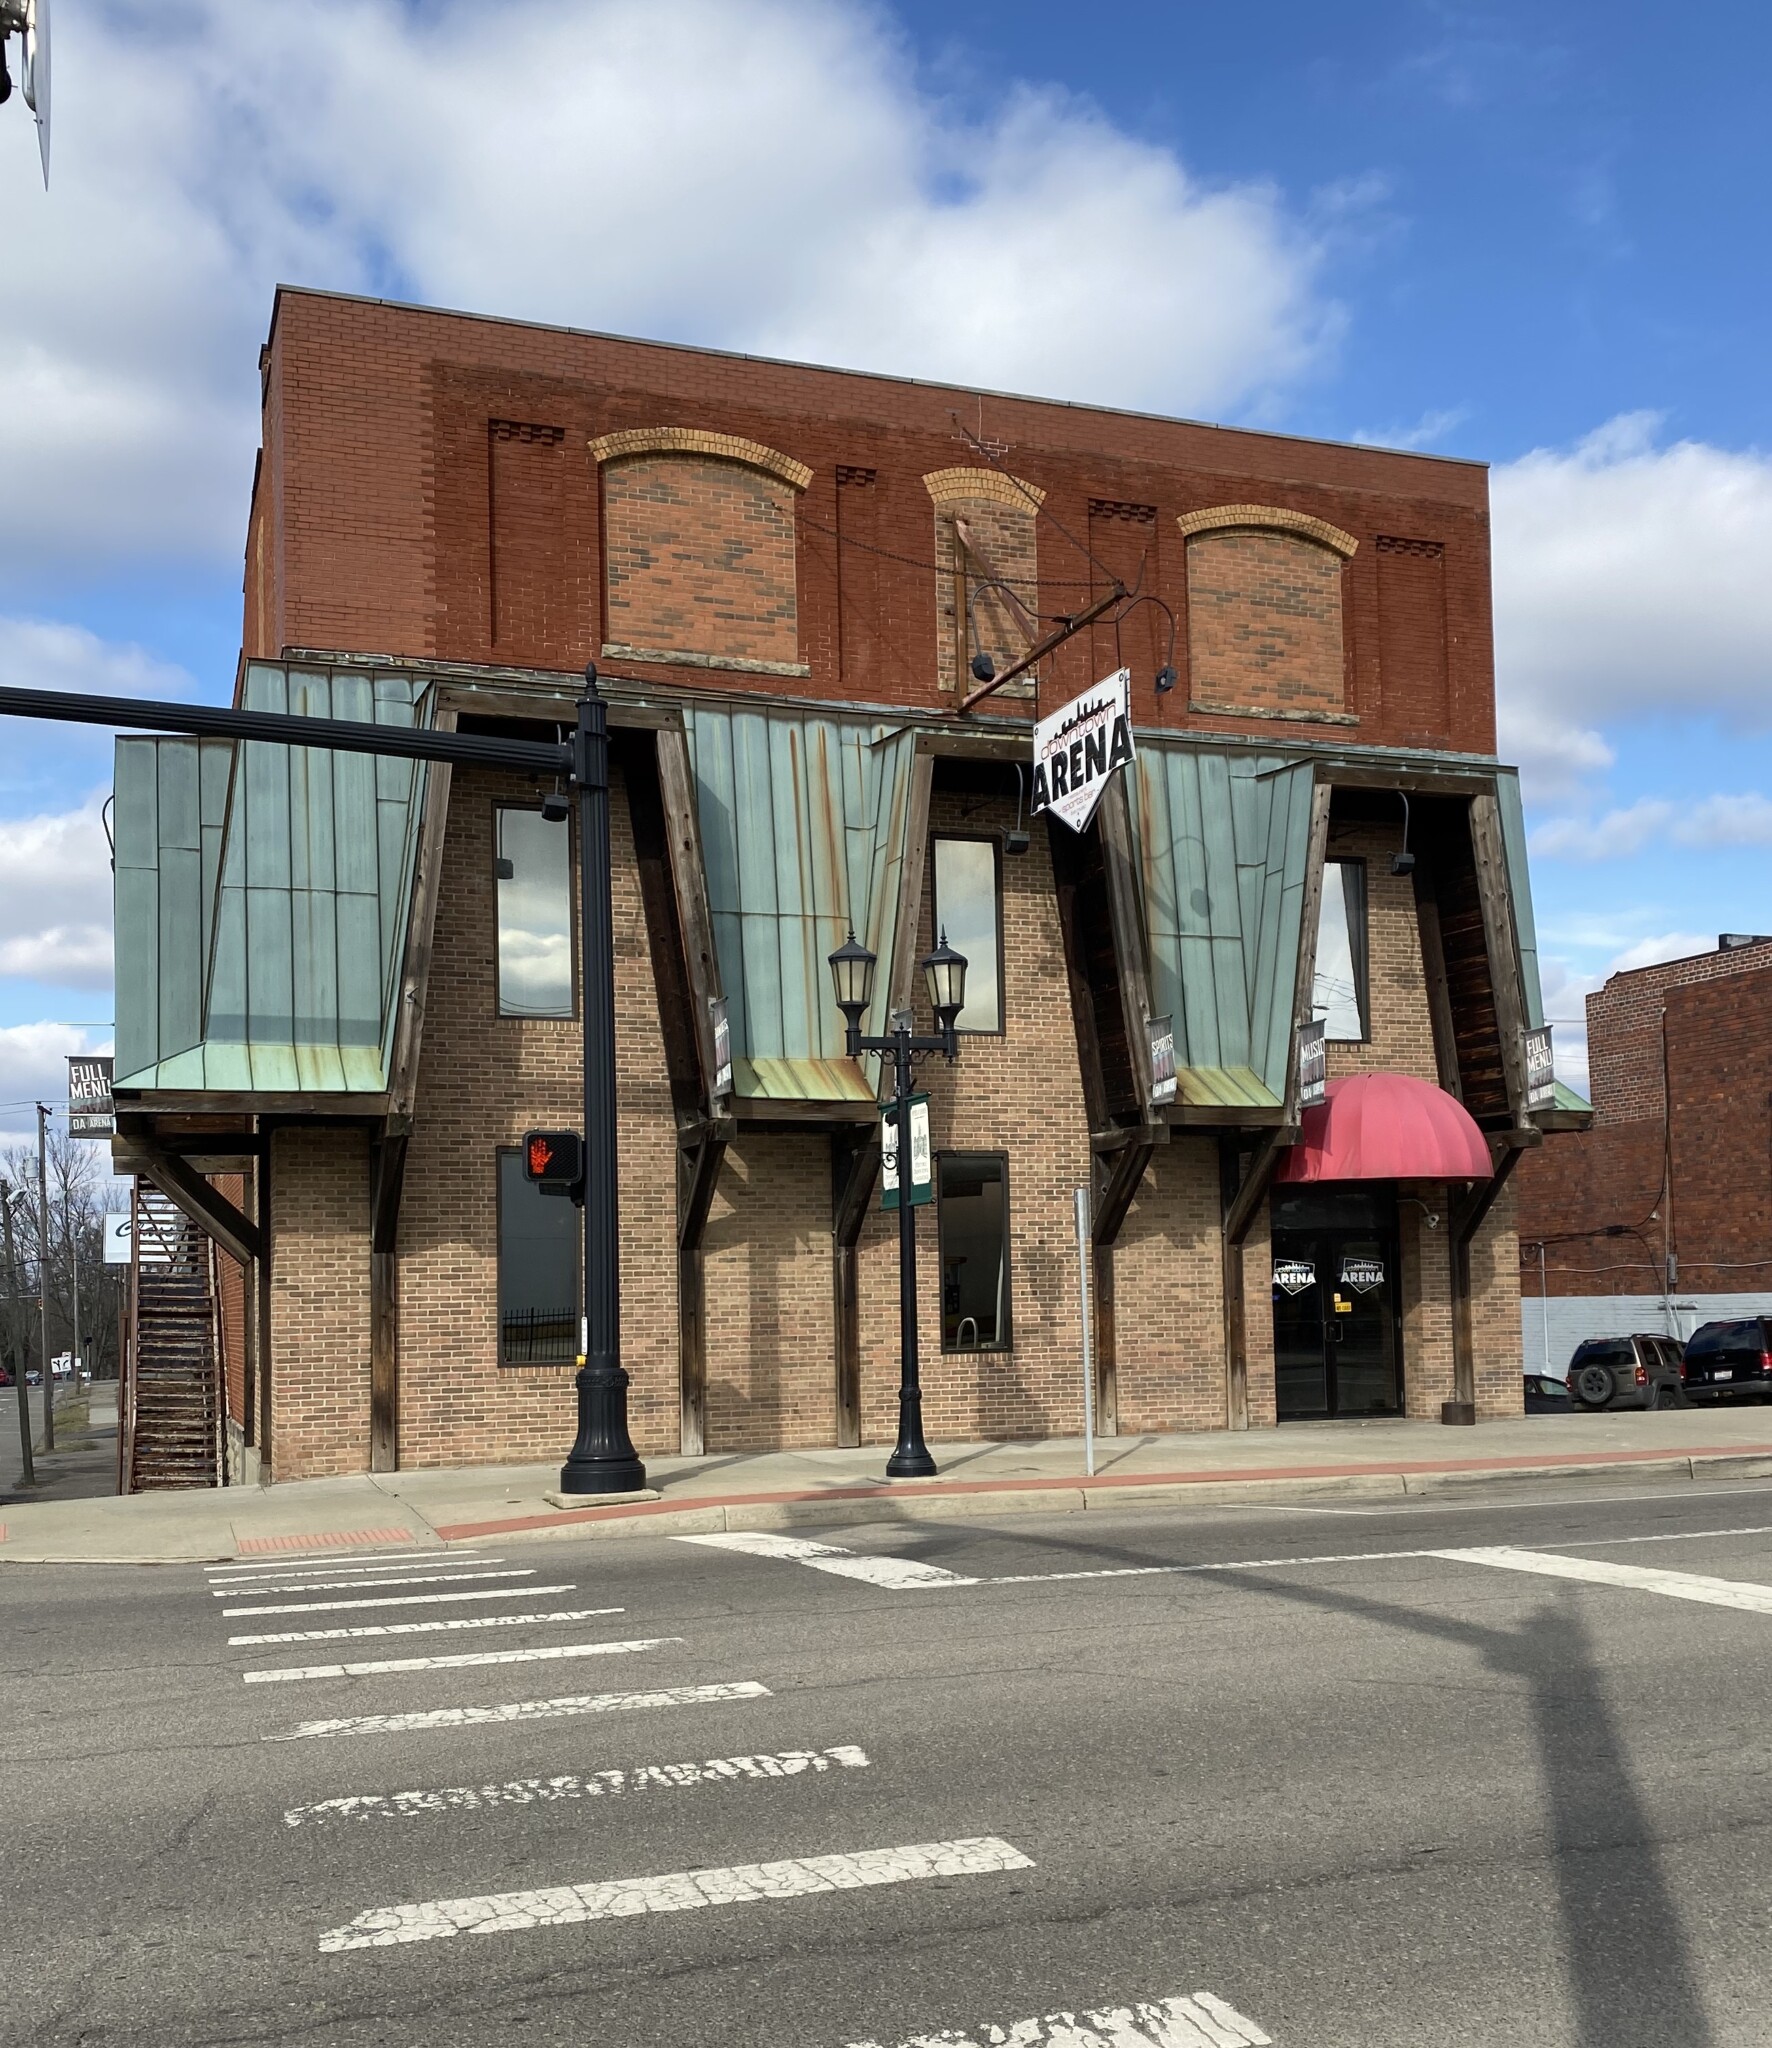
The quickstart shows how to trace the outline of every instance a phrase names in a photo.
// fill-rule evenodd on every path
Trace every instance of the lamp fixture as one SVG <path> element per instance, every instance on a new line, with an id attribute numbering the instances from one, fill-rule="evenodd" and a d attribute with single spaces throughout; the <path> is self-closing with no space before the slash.
<path id="1" fill-rule="evenodd" d="M 1416 856 L 1408 848 L 1410 815 L 1408 796 L 1399 790 L 1399 796 L 1403 806 L 1403 837 L 1401 849 L 1393 855 L 1390 862 L 1390 873 L 1395 876 L 1412 874 L 1416 867 Z"/>

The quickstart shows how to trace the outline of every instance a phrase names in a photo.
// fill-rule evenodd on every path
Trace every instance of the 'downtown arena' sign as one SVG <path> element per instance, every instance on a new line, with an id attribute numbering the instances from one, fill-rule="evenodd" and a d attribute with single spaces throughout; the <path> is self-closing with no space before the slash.
<path id="1" fill-rule="evenodd" d="M 1130 669 L 1122 668 L 1039 723 L 1035 727 L 1032 812 L 1052 811 L 1074 831 L 1081 832 L 1090 820 L 1111 775 L 1134 759 L 1130 721 Z"/>

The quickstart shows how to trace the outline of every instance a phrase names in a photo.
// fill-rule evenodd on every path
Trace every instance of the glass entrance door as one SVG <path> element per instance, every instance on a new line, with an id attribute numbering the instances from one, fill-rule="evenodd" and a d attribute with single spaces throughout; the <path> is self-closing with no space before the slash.
<path id="1" fill-rule="evenodd" d="M 1401 1410 L 1397 1240 L 1392 1192 L 1364 1188 L 1341 1197 L 1326 1187 L 1275 1198 L 1272 1236 L 1274 1324 L 1277 1412 L 1279 1421 L 1394 1414 Z"/>

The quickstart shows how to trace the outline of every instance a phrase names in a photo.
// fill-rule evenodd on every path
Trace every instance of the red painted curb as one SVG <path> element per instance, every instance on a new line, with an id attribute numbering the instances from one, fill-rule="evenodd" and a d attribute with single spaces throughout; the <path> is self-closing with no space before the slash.
<path id="1" fill-rule="evenodd" d="M 850 1487 L 682 1498 L 489 1521 L 433 1526 L 445 1542 L 526 1530 L 737 1506 L 968 1496 L 1008 1492 L 1089 1491 L 1335 1477 L 1515 1471 L 1521 1474 L 1604 1465 L 1673 1463 L 1713 1456 L 1772 1456 L 1772 1445 L 1730 1445 L 1545 1455 L 1528 1463 L 1509 1457 L 1348 1463 L 1122 1475 L 1068 1476 L 873 1484 Z"/>

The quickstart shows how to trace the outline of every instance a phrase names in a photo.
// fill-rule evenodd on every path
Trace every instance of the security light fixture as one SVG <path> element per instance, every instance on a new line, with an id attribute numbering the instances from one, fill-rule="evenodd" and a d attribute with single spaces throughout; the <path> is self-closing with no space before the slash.
<path id="1" fill-rule="evenodd" d="M 1393 855 L 1390 862 L 1390 871 L 1393 876 L 1404 876 L 1414 872 L 1416 865 L 1416 856 L 1408 850 L 1409 822 L 1409 804 L 1407 795 L 1399 790 L 1399 796 L 1403 806 L 1403 839 L 1401 849 Z"/>
<path id="2" fill-rule="evenodd" d="M 1157 695 L 1167 694 L 1175 689 L 1178 679 L 1177 670 L 1167 662 L 1156 672 L 1155 683 L 1155 691 Z"/>
<path id="3" fill-rule="evenodd" d="M 1018 788 L 1017 815 L 1014 827 L 1005 829 L 1003 833 L 1003 849 L 1006 856 L 1023 856 L 1030 850 L 1031 836 L 1023 824 L 1023 807 L 1025 796 L 1025 780 L 1022 767 L 1018 762 L 1015 766 Z"/>
<path id="4" fill-rule="evenodd" d="M 549 823 L 561 823 L 566 821 L 570 815 L 571 803 L 569 795 L 563 790 L 557 788 L 541 797 L 540 816 Z"/>
<path id="5" fill-rule="evenodd" d="M 973 655 L 970 664 L 970 671 L 975 680 L 981 683 L 989 683 L 995 679 L 996 671 L 994 662 L 991 656 L 981 649 Z"/>

